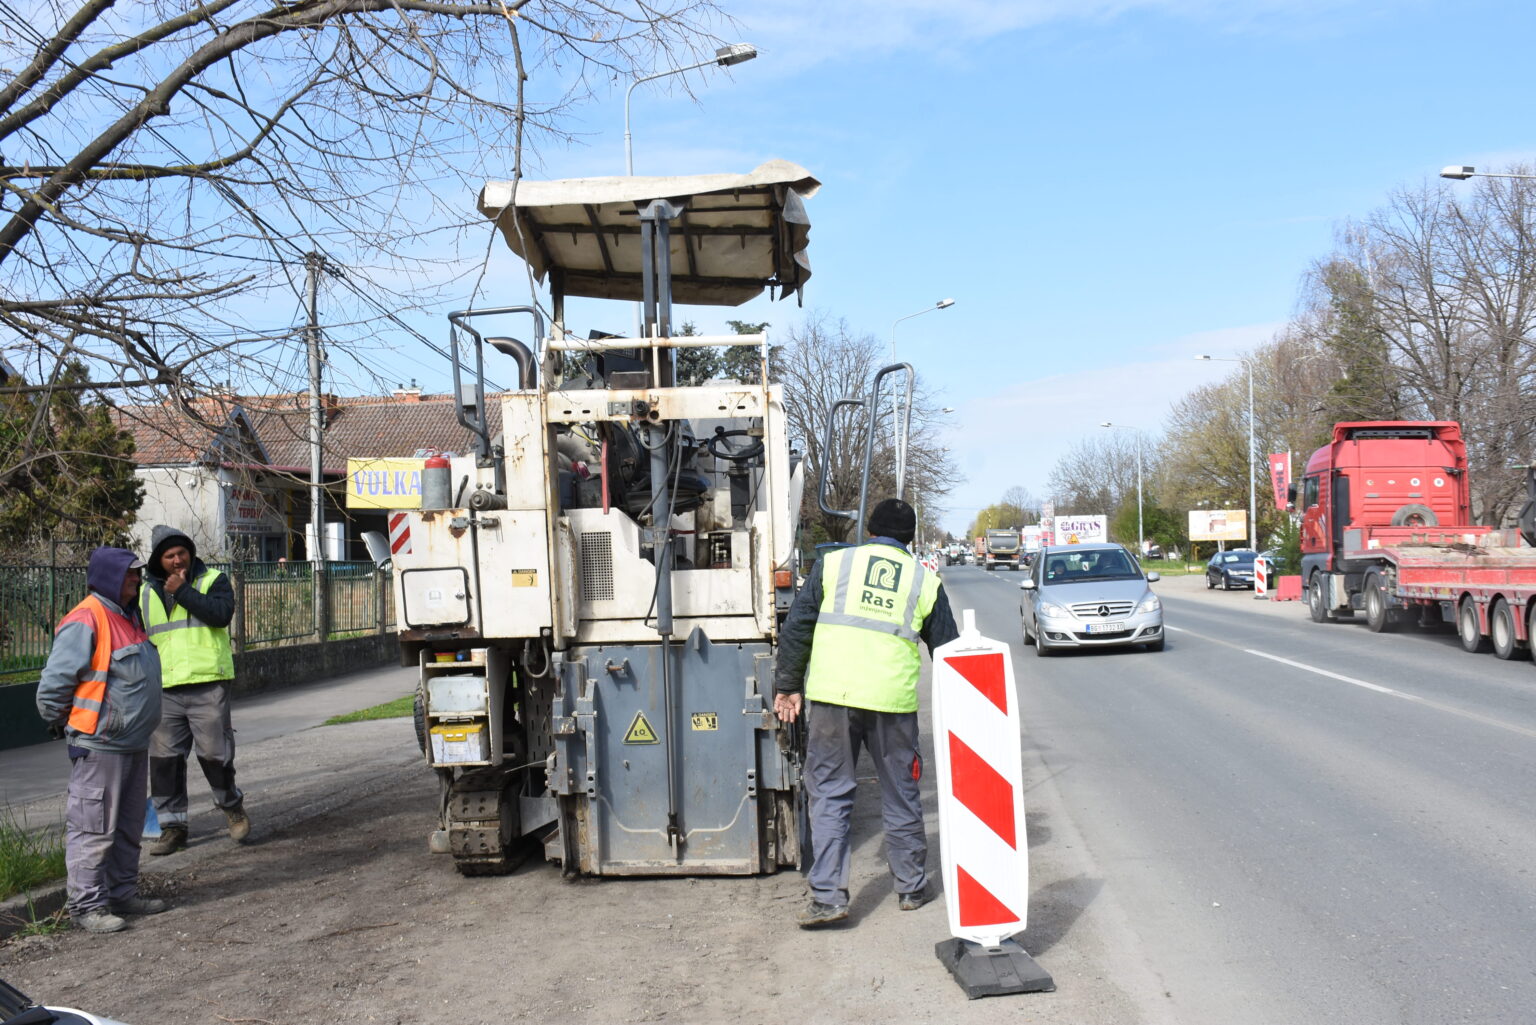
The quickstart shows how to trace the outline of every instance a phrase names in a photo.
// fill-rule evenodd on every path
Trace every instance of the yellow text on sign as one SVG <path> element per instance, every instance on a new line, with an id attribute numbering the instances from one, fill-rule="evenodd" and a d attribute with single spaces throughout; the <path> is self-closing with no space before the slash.
<path id="1" fill-rule="evenodd" d="M 656 733 L 642 712 L 637 713 L 624 738 L 624 743 L 630 745 L 651 745 L 660 743 Z"/>
<path id="2" fill-rule="evenodd" d="M 693 713 L 691 717 L 692 729 L 696 731 L 717 731 L 719 727 L 717 713 Z"/>

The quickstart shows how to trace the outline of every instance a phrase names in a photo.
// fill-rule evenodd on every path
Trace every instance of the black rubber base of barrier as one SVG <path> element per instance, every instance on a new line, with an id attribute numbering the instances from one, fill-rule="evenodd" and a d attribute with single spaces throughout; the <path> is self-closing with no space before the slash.
<path id="1" fill-rule="evenodd" d="M 935 951 L 938 958 L 949 970 L 964 991 L 968 999 L 1007 994 L 1054 991 L 1056 987 L 1053 980 L 1014 939 L 1006 939 L 997 947 L 986 947 L 971 941 L 952 938 L 936 944 Z"/>

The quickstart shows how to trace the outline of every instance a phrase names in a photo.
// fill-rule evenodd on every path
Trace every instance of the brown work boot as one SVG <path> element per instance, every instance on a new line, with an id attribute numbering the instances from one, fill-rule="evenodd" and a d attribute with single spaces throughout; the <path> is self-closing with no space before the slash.
<path id="1" fill-rule="evenodd" d="M 148 853 L 154 856 L 162 856 L 171 854 L 186 848 L 188 839 L 188 828 L 184 825 L 164 825 L 160 837 L 149 846 Z"/>
<path id="2" fill-rule="evenodd" d="M 251 824 L 249 818 L 244 811 L 242 802 L 230 808 L 223 809 L 229 826 L 229 834 L 232 840 L 238 843 L 244 842 L 250 834 Z"/>

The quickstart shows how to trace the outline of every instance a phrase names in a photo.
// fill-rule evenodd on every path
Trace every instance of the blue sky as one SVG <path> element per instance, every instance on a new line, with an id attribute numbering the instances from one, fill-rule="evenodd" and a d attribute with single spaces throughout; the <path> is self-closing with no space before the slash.
<path id="1" fill-rule="evenodd" d="M 763 55 L 730 71 L 689 77 L 692 98 L 671 79 L 637 88 L 632 116 L 637 174 L 744 171 L 773 156 L 801 163 L 824 183 L 811 202 L 813 269 L 805 302 L 887 342 L 893 320 L 952 295 L 956 306 L 901 323 L 897 349 L 956 412 L 948 439 L 966 480 L 951 497 L 946 527 L 960 532 L 979 508 L 1018 484 L 1041 496 L 1058 455 L 1106 419 L 1156 430 L 1172 400 L 1234 367 L 1193 362 L 1193 354 L 1237 354 L 1267 340 L 1293 311 L 1302 272 L 1330 249 L 1337 224 L 1381 205 L 1395 186 L 1416 184 L 1451 163 L 1490 167 L 1536 155 L 1530 119 L 1530 43 L 1536 36 L 1536 5 L 1482 0 L 1452 4 L 1427 0 L 956 0 L 938 5 L 907 0 L 723 0 L 739 25 L 720 34 L 755 43 Z M 577 111 L 578 146 L 544 151 L 533 178 L 622 173 L 623 88 Z M 705 331 L 722 330 L 725 319 L 767 320 L 782 331 L 807 312 L 760 300 L 741 308 L 684 310 Z M 498 245 L 488 300 L 526 302 L 523 276 Z M 447 390 L 447 367 L 431 355 L 400 365 L 430 390 Z M 620 309 L 577 327 L 626 328 L 628 309 Z M 445 336 L 440 317 L 417 322 L 434 340 Z"/>

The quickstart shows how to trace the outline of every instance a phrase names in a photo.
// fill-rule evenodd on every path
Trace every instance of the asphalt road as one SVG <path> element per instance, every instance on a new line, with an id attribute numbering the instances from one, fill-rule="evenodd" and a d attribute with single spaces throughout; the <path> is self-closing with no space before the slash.
<path id="1" fill-rule="evenodd" d="M 983 633 L 1015 643 L 1026 775 L 1051 783 L 1030 807 L 1071 826 L 1084 849 L 1053 852 L 1118 908 L 1123 960 L 1157 979 L 1173 1019 L 1185 1023 L 1510 1023 L 1531 1021 L 1536 994 L 1536 667 L 1464 653 L 1452 633 L 1375 635 L 1359 623 L 1312 624 L 1300 603 L 1259 603 L 1247 592 L 1207 592 L 1198 577 L 1159 582 L 1170 634 L 1165 652 L 1088 652 L 1041 659 L 1019 641 L 1017 574 L 955 567 L 944 574 L 953 605 L 975 608 Z"/>

